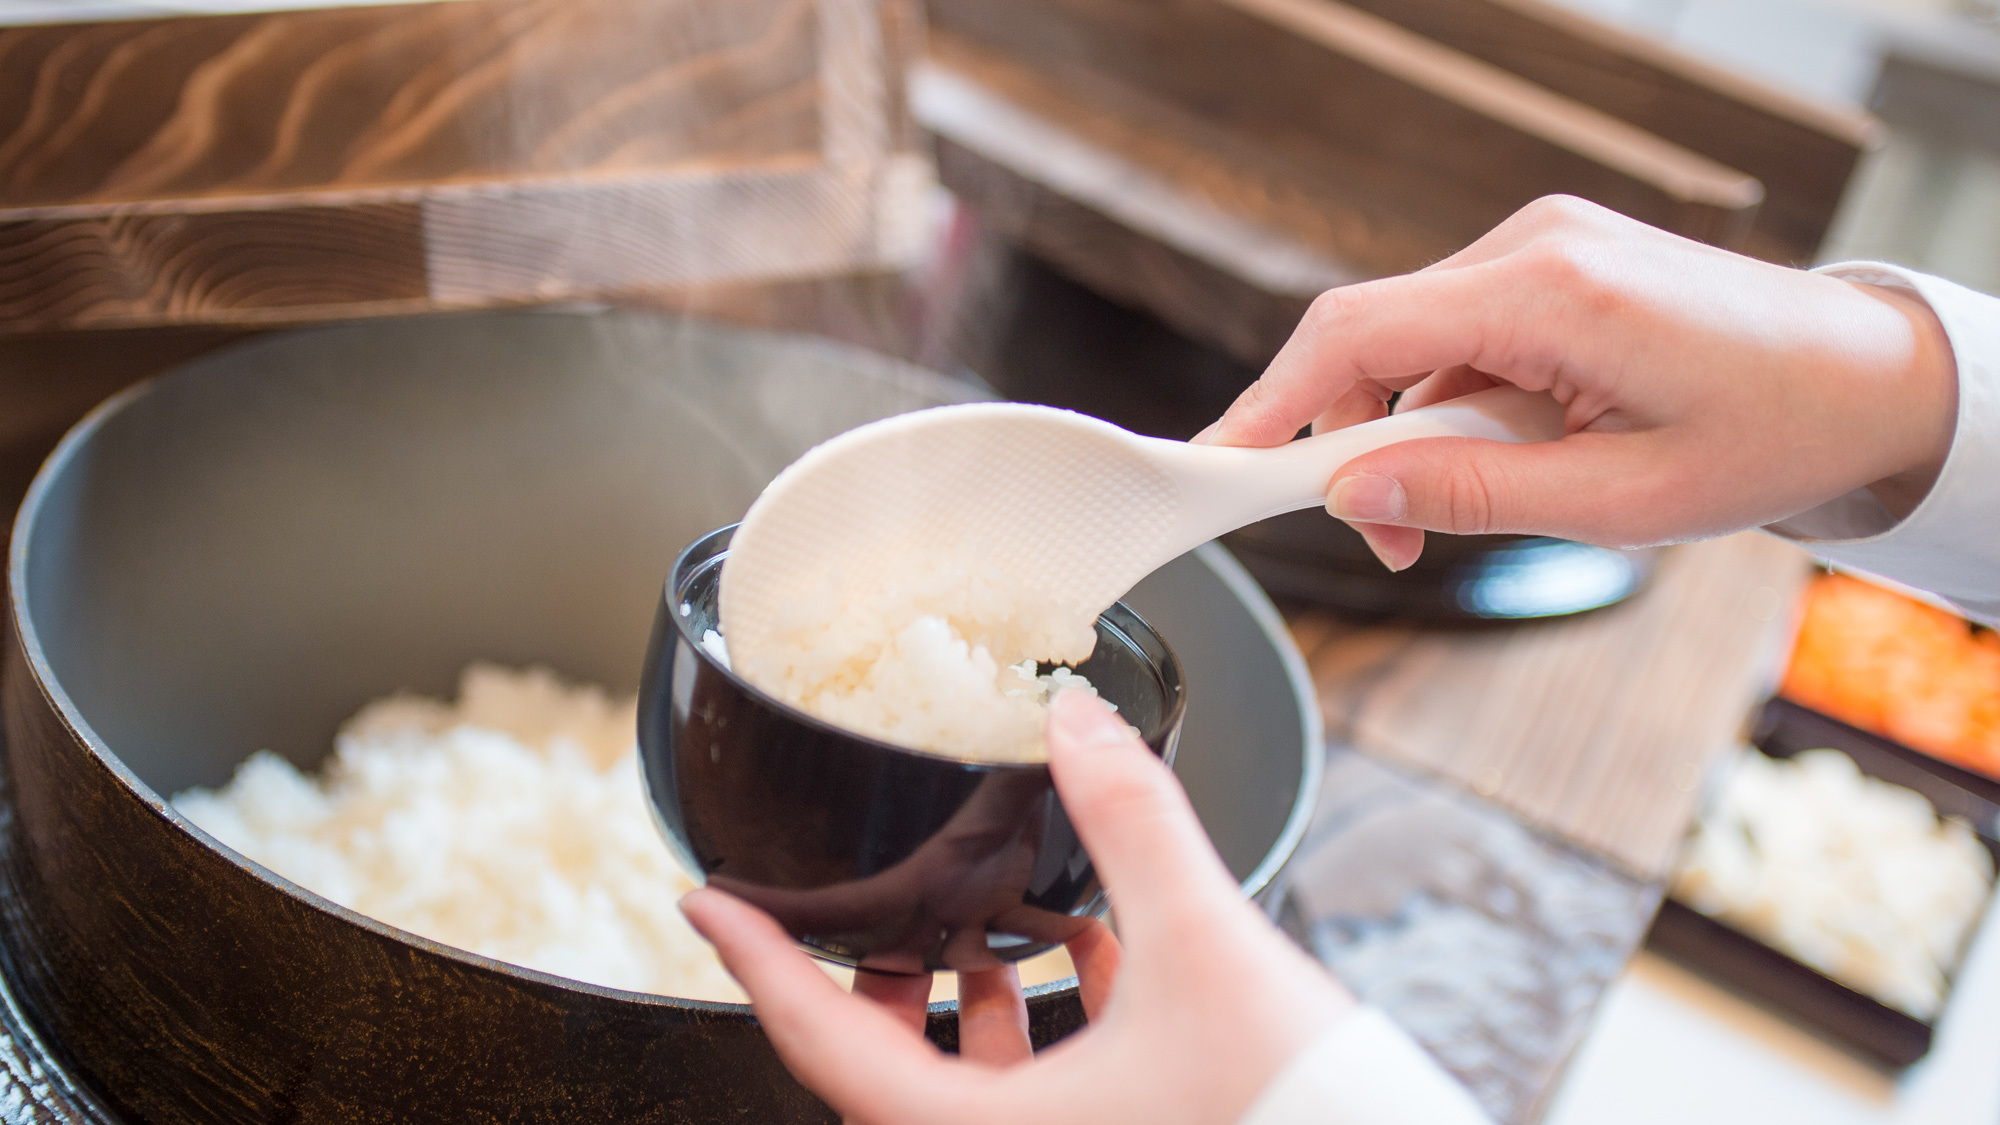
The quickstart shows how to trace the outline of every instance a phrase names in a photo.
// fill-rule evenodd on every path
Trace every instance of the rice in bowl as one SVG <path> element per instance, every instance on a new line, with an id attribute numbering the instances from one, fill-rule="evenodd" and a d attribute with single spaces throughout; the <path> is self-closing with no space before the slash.
<path id="1" fill-rule="evenodd" d="M 951 551 L 910 550 L 883 574 L 823 574 L 785 604 L 771 643 L 733 667 L 748 682 L 802 711 L 856 733 L 910 748 L 979 761 L 1041 761 L 1047 757 L 1044 735 L 1049 703 L 1060 690 L 1096 690 L 1070 667 L 1088 658 L 1096 645 L 1095 616 L 1037 602 L 1003 574 L 992 573 Z M 711 631 L 702 647 L 726 662 L 722 638 Z"/>

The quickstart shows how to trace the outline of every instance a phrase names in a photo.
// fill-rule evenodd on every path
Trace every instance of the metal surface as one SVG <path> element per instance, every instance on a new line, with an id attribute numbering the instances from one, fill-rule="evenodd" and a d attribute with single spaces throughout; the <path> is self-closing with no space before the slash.
<path id="1" fill-rule="evenodd" d="M 1634 879 L 1603 860 L 1550 841 L 1501 810 L 1428 777 L 1403 772 L 1353 751 L 1334 751 L 1329 757 L 1320 810 L 1288 873 L 1279 921 L 1363 999 L 1383 1009 L 1465 1084 L 1497 1122 L 1522 1125 L 1539 1119 L 1602 994 L 1640 943 L 1661 893 L 1659 885 Z"/>
<path id="2" fill-rule="evenodd" d="M 204 359 L 108 404 L 65 440 L 34 488 L 15 529 L 6 684 L 5 826 L 0 836 L 0 951 L 21 1006 L 78 1077 L 122 1115 L 161 1122 L 367 1118 L 415 1120 L 827 1120 L 827 1111 L 786 1076 L 746 1010 L 591 987 L 448 949 L 340 909 L 230 852 L 182 821 L 161 798 L 187 785 L 220 783 L 249 751 L 267 746 L 306 766 L 322 757 L 337 723 L 365 701 L 398 688 L 444 694 L 469 659 L 542 664 L 620 692 L 634 689 L 661 577 L 681 544 L 738 516 L 765 479 L 821 437 L 886 413 L 974 396 L 972 389 L 878 357 L 817 342 L 622 313 L 527 312 L 347 326 L 262 339 Z M 1238 876 L 1262 883 L 1310 809 L 1319 753 L 1308 685 L 1268 606 L 1207 550 L 1173 562 L 1130 599 L 1181 652 L 1192 691 L 1179 768 L 1205 824 Z M 1072 986 L 1031 1000 L 1038 1041 L 1066 1034 L 1081 1019 Z M 940 1009 L 931 1030 L 948 1043 L 956 1030 Z"/>

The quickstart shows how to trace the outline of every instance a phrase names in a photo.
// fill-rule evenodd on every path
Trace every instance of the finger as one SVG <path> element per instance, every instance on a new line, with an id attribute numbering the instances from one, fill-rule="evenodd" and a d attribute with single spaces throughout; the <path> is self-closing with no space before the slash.
<path id="1" fill-rule="evenodd" d="M 1065 944 L 1077 972 L 1081 999 L 1087 1020 L 1096 1022 L 1109 1004 L 1122 960 L 1122 946 L 1111 929 L 1101 921 L 1093 920 L 1091 926 Z"/>
<path id="2" fill-rule="evenodd" d="M 1512 533 L 1540 534 L 1627 547 L 1655 541 L 1658 529 L 1692 526 L 1701 522 L 1693 500 L 1648 466 L 1664 460 L 1647 452 L 1654 441 L 1648 433 L 1573 433 L 1559 441 L 1517 445 L 1460 438 L 1423 439 L 1397 444 L 1357 457 L 1341 468 L 1329 491 L 1328 512 L 1348 521 L 1463 534 Z"/>
<path id="3" fill-rule="evenodd" d="M 1403 391 L 1396 401 L 1395 412 L 1402 413 L 1502 385 L 1501 381 L 1466 365 L 1459 365 L 1430 374 Z M 1312 429 L 1315 434 L 1385 417 L 1389 412 L 1386 399 L 1378 398 L 1376 394 L 1358 390 L 1349 394 L 1314 420 Z"/>
<path id="4" fill-rule="evenodd" d="M 1312 429 L 1315 434 L 1338 429 L 1387 416 L 1390 392 L 1376 384 L 1357 385 L 1313 419 Z"/>
<path id="5" fill-rule="evenodd" d="M 1502 385 L 1502 381 L 1467 365 L 1458 365 L 1434 373 L 1404 392 L 1397 403 L 1397 413 L 1403 413 Z"/>
<path id="6" fill-rule="evenodd" d="M 962 972 L 969 971 L 980 971 L 998 967 L 1004 963 L 991 952 L 984 927 L 975 928 L 969 927 L 953 931 L 947 937 L 941 955 L 943 963 Z"/>
<path id="7" fill-rule="evenodd" d="M 844 1115 L 880 1120 L 893 1111 L 931 1103 L 947 1092 L 944 1057 L 900 1018 L 867 999 L 849 994 L 817 968 L 768 915 L 716 889 L 706 887 L 682 898 L 681 909 L 695 929 L 714 945 L 726 968 L 748 991 L 760 1022 L 784 1063 L 800 1080 Z M 954 1083 L 967 1080 L 951 1074 Z"/>
<path id="8" fill-rule="evenodd" d="M 959 1036 L 961 1057 L 992 1066 L 1010 1066 L 1033 1059 L 1033 1052 L 1029 1036 L 1029 1021 L 1016 967 L 1009 963 L 998 968 L 959 974 Z"/>
<path id="9" fill-rule="evenodd" d="M 1609 232 L 1622 225 L 1637 223 L 1610 209 L 1572 196 L 1552 195 L 1539 198 L 1522 207 L 1472 243 L 1426 269 L 1447 270 L 1490 262 L 1522 249 L 1537 240 L 1555 235 L 1584 236 Z"/>
<path id="10" fill-rule="evenodd" d="M 988 929 L 1029 938 L 1038 942 L 1050 944 L 1065 943 L 1083 930 L 1093 919 L 1082 918 L 1022 904 L 1000 911 L 987 922 Z"/>
<path id="11" fill-rule="evenodd" d="M 853 995 L 862 997 L 876 1004 L 902 1024 L 921 1036 L 926 1026 L 932 981 L 930 974 L 899 974 L 856 969 L 853 983 Z"/>
<path id="12" fill-rule="evenodd" d="M 1536 299 L 1532 287 L 1517 283 L 1507 258 L 1462 268 L 1392 277 L 1331 290 L 1316 299 L 1303 320 L 1262 376 L 1238 397 L 1207 439 L 1217 445 L 1268 446 L 1282 443 L 1323 412 L 1357 391 L 1379 398 L 1413 385 L 1437 371 L 1466 363 L 1535 390 L 1548 389 L 1553 375 L 1532 365 L 1515 370 L 1514 356 L 1500 351 L 1518 347 L 1524 323 L 1539 331 L 1559 330 L 1560 304 L 1531 320 L 1525 317 L 1525 303 Z"/>
<path id="13" fill-rule="evenodd" d="M 1355 523 L 1349 525 L 1360 533 L 1373 554 L 1390 572 L 1398 572 L 1410 568 L 1420 557 L 1425 543 L 1425 533 L 1422 529 L 1383 524 Z"/>
<path id="14" fill-rule="evenodd" d="M 1577 247 L 1639 237 L 1649 240 L 1686 241 L 1576 197 L 1554 195 L 1532 201 L 1465 248 L 1417 273 L 1330 290 L 1317 299 L 1269 368 L 1198 441 L 1259 447 L 1279 444 L 1322 410 L 1334 413 L 1323 429 L 1366 420 L 1346 398 L 1355 386 L 1378 398 L 1422 380 L 1428 372 L 1467 363 L 1534 391 L 1548 389 L 1552 379 L 1549 342 L 1574 338 L 1575 294 L 1554 292 L 1549 279 L 1537 274 L 1535 250 L 1549 246 Z"/>
<path id="15" fill-rule="evenodd" d="M 1118 907 L 1121 927 L 1130 941 L 1215 895 L 1232 902 L 1239 896 L 1233 879 L 1227 874 L 1172 772 L 1098 698 L 1081 692 L 1065 692 L 1052 704 L 1047 736 L 1052 776 L 1066 811 Z"/>

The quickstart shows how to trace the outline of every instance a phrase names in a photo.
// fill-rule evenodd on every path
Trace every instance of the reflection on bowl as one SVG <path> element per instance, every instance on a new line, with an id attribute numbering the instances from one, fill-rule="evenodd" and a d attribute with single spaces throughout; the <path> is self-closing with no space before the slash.
<path id="1" fill-rule="evenodd" d="M 906 748 L 845 731 L 783 704 L 738 678 L 701 641 L 717 624 L 717 592 L 733 526 L 708 534 L 682 553 L 667 581 L 641 686 L 639 738 L 649 791 L 663 829 L 686 869 L 768 911 L 808 949 L 827 959 L 883 971 L 975 970 L 1034 955 L 1066 940 L 1103 908 L 1104 892 L 1041 763 L 968 761 Z M 1099 616 L 1097 650 L 1079 668 L 1156 752 L 1171 763 L 1185 709 L 1181 669 L 1171 650 L 1137 614 L 1120 603 Z"/>

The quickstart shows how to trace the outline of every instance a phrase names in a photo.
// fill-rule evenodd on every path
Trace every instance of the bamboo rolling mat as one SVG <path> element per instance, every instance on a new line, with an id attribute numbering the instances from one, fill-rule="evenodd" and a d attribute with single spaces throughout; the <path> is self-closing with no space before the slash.
<path id="1" fill-rule="evenodd" d="M 1623 605 L 1576 619 L 1473 632 L 1420 631 L 1409 627 L 1355 627 L 1313 610 L 1293 615 L 1293 632 L 1309 662 L 1331 732 L 1343 735 L 1365 752 L 1447 778 L 1561 840 L 1606 857 L 1644 880 L 1664 878 L 1690 821 L 1709 765 L 1738 739 L 1753 705 L 1774 686 L 1793 626 L 1793 607 L 1810 570 L 1808 555 L 1795 545 L 1755 532 L 1667 550 L 1650 588 Z"/>

